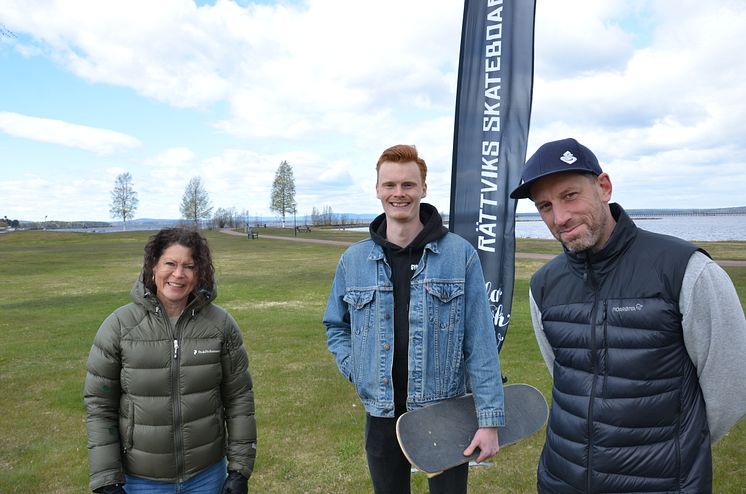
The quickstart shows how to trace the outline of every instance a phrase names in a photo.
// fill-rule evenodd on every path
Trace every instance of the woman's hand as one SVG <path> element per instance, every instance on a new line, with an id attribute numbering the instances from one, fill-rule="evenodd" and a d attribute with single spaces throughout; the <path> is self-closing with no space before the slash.
<path id="1" fill-rule="evenodd" d="M 226 479 L 222 490 L 222 494 L 248 494 L 248 479 L 236 471 L 230 471 Z"/>
<path id="2" fill-rule="evenodd" d="M 93 491 L 94 492 L 100 494 L 127 494 L 123 487 L 119 484 L 110 485 L 104 486 Z"/>

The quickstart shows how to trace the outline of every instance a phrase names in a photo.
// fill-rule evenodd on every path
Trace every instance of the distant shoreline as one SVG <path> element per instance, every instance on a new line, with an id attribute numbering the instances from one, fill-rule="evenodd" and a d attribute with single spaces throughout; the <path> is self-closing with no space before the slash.
<path id="1" fill-rule="evenodd" d="M 679 216 L 746 216 L 746 206 L 741 207 L 721 208 L 693 209 L 625 209 L 625 212 L 633 219 L 660 219 L 664 217 Z M 536 219 L 540 220 L 539 214 L 535 212 L 529 213 L 516 213 L 516 221 L 532 221 Z"/>
<path id="2" fill-rule="evenodd" d="M 143 218 L 127 221 L 124 230 L 122 222 L 80 221 L 64 221 L 50 220 L 43 222 L 35 222 L 21 221 L 18 230 L 39 230 L 92 232 L 139 231 L 156 230 L 183 224 L 185 220 Z M 634 209 L 626 210 L 627 214 L 634 220 L 659 220 L 664 218 L 689 216 L 698 217 L 746 216 L 746 206 L 741 207 L 698 209 Z M 355 214 L 355 215 L 340 214 L 335 215 L 345 220 L 346 225 L 337 225 L 341 227 L 353 228 L 367 226 L 376 215 Z M 542 220 L 537 212 L 516 213 L 515 222 L 537 222 Z M 269 218 L 259 217 L 251 220 L 250 224 L 261 224 L 267 226 L 279 226 L 281 222 L 275 217 Z M 306 216 L 295 218 L 297 224 L 310 224 L 311 218 Z M 448 225 L 449 215 L 443 214 L 444 222 Z M 9 231 L 0 225 L 0 232 Z M 205 225 L 209 224 L 210 220 L 206 220 Z"/>

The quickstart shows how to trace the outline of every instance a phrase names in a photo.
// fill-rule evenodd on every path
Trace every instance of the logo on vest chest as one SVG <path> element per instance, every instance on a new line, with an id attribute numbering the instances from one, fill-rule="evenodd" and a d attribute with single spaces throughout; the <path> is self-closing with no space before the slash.
<path id="1" fill-rule="evenodd" d="M 195 349 L 194 351 L 194 355 L 205 354 L 209 354 L 220 353 L 220 350 L 204 349 L 206 350 L 199 349 Z"/>
<path id="2" fill-rule="evenodd" d="M 614 307 L 611 310 L 614 312 L 633 312 L 642 311 L 643 309 L 643 304 L 638 303 L 638 304 L 628 306 L 624 306 Z"/>

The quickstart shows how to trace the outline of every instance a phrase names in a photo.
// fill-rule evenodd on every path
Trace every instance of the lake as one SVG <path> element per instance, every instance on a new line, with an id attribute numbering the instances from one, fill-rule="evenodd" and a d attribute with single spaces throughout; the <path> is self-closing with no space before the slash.
<path id="1" fill-rule="evenodd" d="M 738 240 L 746 241 L 746 215 L 712 215 L 710 216 L 664 216 L 653 218 L 633 219 L 637 226 L 649 231 L 675 236 L 690 241 L 696 240 L 703 241 Z M 551 239 L 554 238 L 541 220 L 532 220 L 526 221 L 522 220 L 516 222 L 516 237 L 523 238 L 532 238 Z"/>
<path id="2" fill-rule="evenodd" d="M 674 236 L 691 241 L 712 241 L 735 240 L 746 241 L 746 215 L 712 215 L 708 216 L 692 215 L 671 216 L 667 215 L 653 218 L 633 218 L 636 225 L 646 230 Z M 554 239 L 552 235 L 542 221 L 538 219 L 520 219 L 516 222 L 515 233 L 518 238 Z M 348 230 L 359 231 L 367 231 L 368 227 L 348 228 Z"/>
<path id="3" fill-rule="evenodd" d="M 636 224 L 641 228 L 651 231 L 675 236 L 687 240 L 713 241 L 726 240 L 737 240 L 746 241 L 746 215 L 719 215 L 701 216 L 695 215 L 689 216 L 684 215 L 680 216 L 662 216 L 654 218 L 633 218 Z M 516 224 L 516 238 L 529 238 L 552 239 L 552 235 L 541 220 L 520 219 Z M 120 226 L 119 227 L 103 228 L 60 230 L 56 231 L 114 232 L 122 231 Z M 148 228 L 128 226 L 128 230 L 158 229 L 159 225 Z M 346 228 L 350 231 L 368 231 L 368 226 L 360 227 Z"/>

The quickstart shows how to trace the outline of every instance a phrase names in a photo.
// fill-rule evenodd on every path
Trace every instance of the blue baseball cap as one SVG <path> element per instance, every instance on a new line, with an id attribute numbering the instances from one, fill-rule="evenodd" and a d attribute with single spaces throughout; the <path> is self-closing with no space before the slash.
<path id="1" fill-rule="evenodd" d="M 510 193 L 510 197 L 514 199 L 530 198 L 530 188 L 537 180 L 556 173 L 567 172 L 591 173 L 597 176 L 603 172 L 595 155 L 586 147 L 573 138 L 568 138 L 543 144 L 527 161 L 522 172 L 522 184 Z"/>

